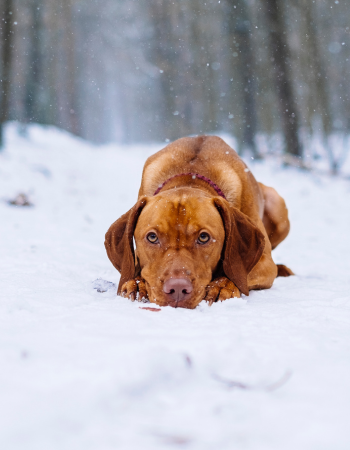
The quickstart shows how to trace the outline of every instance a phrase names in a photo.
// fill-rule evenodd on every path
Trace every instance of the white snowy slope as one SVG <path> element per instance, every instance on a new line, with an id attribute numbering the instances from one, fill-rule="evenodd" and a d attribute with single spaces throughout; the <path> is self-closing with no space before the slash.
<path id="1" fill-rule="evenodd" d="M 119 277 L 104 252 L 104 234 L 112 222 L 131 207 L 136 200 L 143 163 L 159 146 L 120 148 L 113 146 L 95 147 L 54 129 L 33 126 L 27 139 L 18 137 L 13 123 L 7 130 L 8 144 L 0 159 L 0 446 L 4 450 L 89 450 L 186 448 L 200 450 L 250 449 L 259 450 L 348 450 L 350 444 L 350 182 L 277 167 L 270 163 L 255 163 L 251 168 L 257 179 L 275 187 L 285 199 L 289 208 L 292 227 L 289 237 L 275 252 L 275 260 L 292 268 L 298 276 L 277 279 L 271 290 L 250 293 L 249 297 L 229 300 L 209 307 L 203 301 L 196 310 L 162 308 L 159 313 L 140 309 L 141 304 L 117 297 L 113 288 L 99 294 L 91 283 L 98 278 L 117 284 Z M 5 202 L 22 192 L 28 194 L 34 207 L 16 207 Z"/>

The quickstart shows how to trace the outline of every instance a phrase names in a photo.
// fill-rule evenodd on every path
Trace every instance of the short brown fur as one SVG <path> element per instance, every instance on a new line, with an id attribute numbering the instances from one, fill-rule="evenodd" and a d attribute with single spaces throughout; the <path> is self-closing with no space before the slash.
<path id="1" fill-rule="evenodd" d="M 135 206 L 112 225 L 106 234 L 105 244 L 108 256 L 121 275 L 118 292 L 132 299 L 146 297 L 152 302 L 162 306 L 168 305 L 195 308 L 203 298 L 210 303 L 243 294 L 248 295 L 250 289 L 269 289 L 277 275 L 287 276 L 293 273 L 284 266 L 277 267 L 270 253 L 288 234 L 290 228 L 287 209 L 283 200 L 274 189 L 257 182 L 243 161 L 222 139 L 212 136 L 200 136 L 193 138 L 181 138 L 149 158 L 144 167 L 138 201 Z M 169 279 L 187 279 L 193 287 L 191 295 L 181 304 L 170 301 L 164 293 L 163 284 Z M 154 196 L 155 191 L 167 180 L 174 176 L 187 173 L 197 173 L 208 178 L 220 188 L 227 199 L 220 197 L 213 187 L 205 181 L 186 175 L 176 177 L 164 185 L 158 194 Z M 210 241 L 203 246 L 198 240 L 198 236 L 203 230 L 210 235 Z M 146 237 L 151 232 L 158 236 L 157 244 L 150 244 Z M 136 243 L 136 253 L 133 247 L 133 236 Z"/>

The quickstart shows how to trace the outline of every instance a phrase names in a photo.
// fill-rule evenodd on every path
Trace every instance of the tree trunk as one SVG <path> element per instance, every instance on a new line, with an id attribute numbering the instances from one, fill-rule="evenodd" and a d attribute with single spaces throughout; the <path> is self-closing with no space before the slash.
<path id="1" fill-rule="evenodd" d="M 11 84 L 10 77 L 12 58 L 13 25 L 13 4 L 12 0 L 3 0 L 2 4 L 3 8 L 2 19 L 2 50 L 1 61 L 2 65 L 1 78 L 1 93 L 0 116 L 0 150 L 3 146 L 4 141 L 3 136 L 3 123 L 9 119 L 9 100 Z"/>
<path id="2" fill-rule="evenodd" d="M 243 133 L 241 138 L 242 142 L 241 144 L 243 148 L 248 148 L 253 153 L 254 157 L 259 157 L 255 139 L 257 132 L 257 118 L 255 96 L 256 87 L 255 82 L 254 55 L 252 46 L 250 24 L 248 10 L 245 0 L 229 0 L 230 14 L 229 20 L 230 22 L 230 33 L 234 38 L 234 42 L 236 45 L 236 50 L 233 46 L 233 50 L 239 55 L 236 59 L 238 63 L 241 82 L 243 110 L 242 118 L 243 126 Z"/>
<path id="3" fill-rule="evenodd" d="M 263 0 L 265 7 L 269 30 L 270 40 L 270 50 L 275 73 L 276 88 L 279 101 L 282 122 L 282 126 L 285 139 L 286 148 L 286 152 L 293 156 L 302 157 L 302 147 L 298 133 L 299 124 L 297 107 L 294 99 L 292 82 L 291 77 L 290 62 L 286 32 L 286 28 L 284 24 L 282 9 L 281 0 Z"/>
<path id="4" fill-rule="evenodd" d="M 67 115 L 69 126 L 69 131 L 76 135 L 80 135 L 80 129 L 78 121 L 78 113 L 76 88 L 77 66 L 75 54 L 75 43 L 72 10 L 72 0 L 62 0 L 62 7 L 63 21 L 65 28 L 64 44 L 65 60 L 66 62 L 65 69 L 67 96 Z"/>
<path id="5" fill-rule="evenodd" d="M 41 19 L 42 12 L 41 7 L 42 5 L 40 0 L 32 0 L 30 7 L 31 7 L 30 45 L 28 67 L 26 78 L 26 90 L 24 104 L 25 116 L 24 120 L 25 124 L 32 122 L 41 122 L 40 111 L 40 74 L 42 67 L 41 60 L 40 37 L 42 18 Z"/>
<path id="6" fill-rule="evenodd" d="M 177 6 L 167 5 L 164 0 L 152 0 L 149 5 L 152 23 L 154 32 L 153 45 L 151 49 L 151 58 L 157 67 L 162 71 L 159 77 L 160 99 L 161 104 L 159 104 L 162 128 L 159 133 L 172 140 L 178 137 L 175 123 L 178 118 L 174 116 L 177 107 L 175 99 L 177 76 L 176 65 L 178 58 L 173 48 L 174 43 L 172 41 L 173 36 L 171 14 Z M 176 18 L 176 15 L 174 14 L 173 22 Z"/>
<path id="7" fill-rule="evenodd" d="M 317 30 L 314 22 L 315 12 L 311 3 L 306 2 L 303 5 L 303 10 L 305 15 L 305 19 L 308 27 L 308 34 L 310 49 L 310 58 L 314 65 L 314 74 L 315 78 L 314 83 L 315 84 L 317 108 L 322 122 L 323 142 L 326 149 L 332 174 L 337 174 L 339 168 L 338 165 L 339 162 L 334 153 L 329 138 L 333 130 L 333 120 L 330 102 L 329 101 L 329 89 L 327 83 L 327 73 L 322 58 L 317 39 Z"/>

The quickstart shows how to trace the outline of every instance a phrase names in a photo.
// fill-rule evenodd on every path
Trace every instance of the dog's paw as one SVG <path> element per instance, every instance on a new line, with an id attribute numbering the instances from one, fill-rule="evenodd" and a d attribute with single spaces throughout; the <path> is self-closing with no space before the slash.
<path id="1" fill-rule="evenodd" d="M 215 279 L 206 287 L 206 295 L 205 299 L 209 304 L 210 307 L 213 302 L 217 302 L 218 300 L 222 301 L 231 298 L 236 297 L 240 298 L 240 292 L 233 282 L 231 282 L 228 278 L 224 277 L 219 278 Z"/>
<path id="2" fill-rule="evenodd" d="M 133 301 L 137 300 L 139 301 L 143 301 L 148 299 L 148 297 L 145 280 L 140 277 L 136 277 L 135 279 L 130 280 L 123 284 L 122 288 L 121 293 L 122 296 L 128 298 Z"/>

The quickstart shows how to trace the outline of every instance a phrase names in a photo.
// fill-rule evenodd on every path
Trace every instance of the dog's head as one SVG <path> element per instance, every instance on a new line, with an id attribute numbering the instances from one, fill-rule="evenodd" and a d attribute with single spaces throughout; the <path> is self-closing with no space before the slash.
<path id="1" fill-rule="evenodd" d="M 224 275 L 232 281 L 242 293 L 248 295 L 247 275 L 260 258 L 264 247 L 264 237 L 248 217 L 220 197 L 214 197 L 198 190 L 194 196 L 191 189 L 182 188 L 175 191 L 166 191 L 155 196 L 141 198 L 136 205 L 113 224 L 107 232 L 105 246 L 110 260 L 121 274 L 119 293 L 123 284 L 139 274 L 146 281 L 147 291 L 150 301 L 162 306 L 168 305 L 176 307 L 195 308 L 205 296 L 205 290 L 215 274 Z M 136 244 L 136 254 L 134 251 L 133 238 Z"/>

